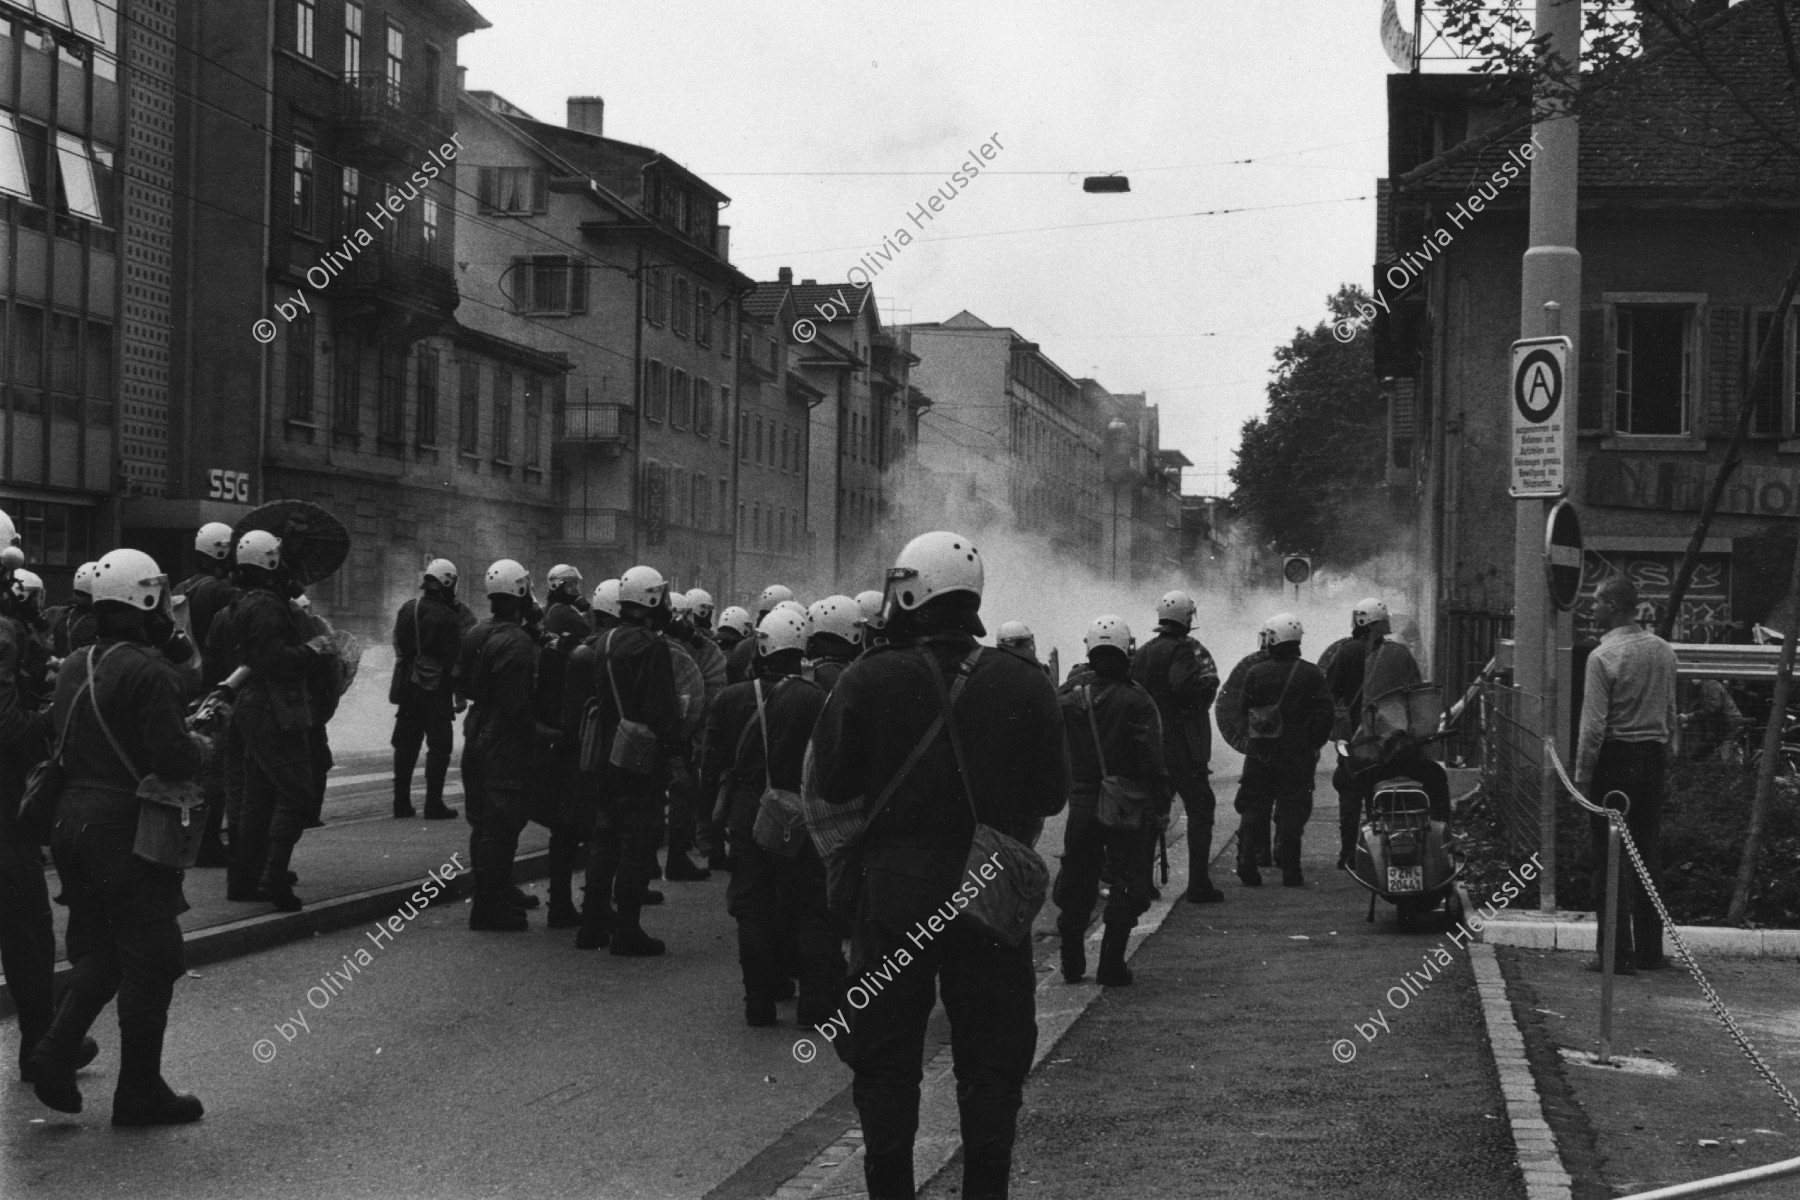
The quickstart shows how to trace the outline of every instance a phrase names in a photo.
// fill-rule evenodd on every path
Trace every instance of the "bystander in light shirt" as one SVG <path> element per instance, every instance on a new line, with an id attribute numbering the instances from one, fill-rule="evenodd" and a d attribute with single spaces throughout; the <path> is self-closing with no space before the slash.
<path id="1" fill-rule="evenodd" d="M 1673 650 L 1662 639 L 1633 623 L 1607 631 L 1587 661 L 1584 698 L 1574 776 L 1578 780 L 1591 780 L 1603 741 L 1668 742 L 1675 724 L 1676 661 Z"/>

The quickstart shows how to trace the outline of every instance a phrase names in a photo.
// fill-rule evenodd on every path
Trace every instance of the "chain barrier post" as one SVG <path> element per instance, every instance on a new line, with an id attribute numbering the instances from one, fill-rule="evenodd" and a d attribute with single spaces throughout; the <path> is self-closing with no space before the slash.
<path id="1" fill-rule="evenodd" d="M 1601 975 L 1600 1022 L 1598 1061 L 1601 1065 L 1611 1065 L 1612 1020 L 1615 965 L 1620 938 L 1619 885 L 1621 835 L 1619 819 L 1609 815 L 1605 892 L 1597 948 L 1600 958 Z"/>

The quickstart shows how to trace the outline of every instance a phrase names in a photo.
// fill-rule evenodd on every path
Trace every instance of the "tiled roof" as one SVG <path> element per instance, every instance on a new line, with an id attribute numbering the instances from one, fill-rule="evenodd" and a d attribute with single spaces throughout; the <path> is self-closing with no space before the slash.
<path id="1" fill-rule="evenodd" d="M 778 282 L 758 282 L 754 289 L 744 296 L 741 303 L 744 311 L 751 316 L 764 320 L 775 317 L 780 313 L 783 303 L 792 289 L 792 285 Z"/>
<path id="2" fill-rule="evenodd" d="M 816 283 L 791 285 L 796 312 L 802 316 L 829 321 L 844 320 L 860 312 L 871 290 L 865 285 L 856 285 L 846 281 L 841 283 Z M 834 315 L 826 315 L 828 305 L 834 311 Z M 851 306 L 848 312 L 844 311 L 846 303 Z"/>
<path id="3" fill-rule="evenodd" d="M 1590 82 L 1580 130 L 1580 187 L 1585 197 L 1601 193 L 1632 195 L 1651 189 L 1700 201 L 1790 200 L 1800 195 L 1800 155 L 1780 146 L 1732 94 L 1734 90 L 1792 143 L 1800 143 L 1800 122 L 1787 95 L 1800 84 L 1790 73 L 1771 0 L 1744 0 L 1704 32 L 1704 61 L 1677 47 L 1642 65 L 1627 65 L 1610 84 L 1604 78 Z M 1505 134 L 1464 161 L 1445 165 L 1407 189 L 1415 194 L 1469 194 L 1530 137 L 1529 127 Z M 1506 202 L 1522 204 L 1528 191 L 1523 173 L 1507 191 Z M 1458 81 L 1472 91 L 1491 81 L 1465 77 Z M 1399 176 L 1416 163 L 1394 163 Z"/>

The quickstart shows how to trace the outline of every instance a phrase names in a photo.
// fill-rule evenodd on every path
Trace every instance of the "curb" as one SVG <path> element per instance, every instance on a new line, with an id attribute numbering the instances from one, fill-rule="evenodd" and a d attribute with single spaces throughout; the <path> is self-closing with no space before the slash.
<path id="1" fill-rule="evenodd" d="M 1478 986 L 1487 1035 L 1502 1089 L 1519 1164 L 1524 1176 L 1527 1200 L 1571 1200 L 1572 1180 L 1564 1168 L 1554 1136 L 1547 1121 L 1526 1054 L 1523 1035 L 1515 1021 L 1493 945 L 1478 943 L 1469 946 L 1470 960 Z"/>
<path id="2" fill-rule="evenodd" d="M 923 1068 L 918 1128 L 914 1148 L 914 1179 L 921 1191 L 952 1162 L 961 1147 L 960 1118 L 955 1093 L 952 1048 L 947 1044 Z M 854 1121 L 846 1132 L 772 1193 L 772 1200 L 867 1200 L 864 1178 L 862 1130 Z M 1027 1084 L 1078 1019 L 1107 989 L 1090 981 L 1070 986 L 1062 980 L 1059 959 L 1052 954 L 1039 972 L 1036 986 L 1038 1038 Z M 1133 958 L 1145 939 L 1156 933 L 1175 905 L 1185 900 L 1187 876 L 1184 854 L 1178 865 L 1174 847 L 1185 844 L 1185 831 L 1170 846 L 1170 880 L 1160 885 L 1163 895 L 1138 920 L 1128 944 L 1126 959 Z M 1098 922 L 1085 940 L 1098 943 L 1105 929 Z M 1569 1200 L 1566 1190 L 1560 1197 L 1533 1197 L 1529 1200 Z"/>
<path id="3" fill-rule="evenodd" d="M 1539 949 L 1595 952 L 1597 925 L 1593 912 L 1566 912 L 1535 918 L 1514 916 L 1507 919 L 1486 921 L 1478 939 L 1483 943 Z M 1692 951 L 1728 957 L 1769 958 L 1800 958 L 1800 930 L 1766 930 L 1684 925 L 1675 928 Z"/>
<path id="4" fill-rule="evenodd" d="M 391 884 L 315 902 L 296 913 L 272 912 L 186 932 L 183 938 L 185 964 L 189 969 L 246 955 L 320 934 L 336 931 L 389 916 L 419 888 L 421 879 Z M 520 884 L 549 876 L 548 850 L 525 854 L 515 860 L 514 879 Z M 459 900 L 469 893 L 469 871 L 449 878 L 439 904 Z M 0 983 L 0 1018 L 16 1016 L 9 986 Z M 55 981 L 59 986 L 71 968 L 66 961 L 56 966 Z"/>

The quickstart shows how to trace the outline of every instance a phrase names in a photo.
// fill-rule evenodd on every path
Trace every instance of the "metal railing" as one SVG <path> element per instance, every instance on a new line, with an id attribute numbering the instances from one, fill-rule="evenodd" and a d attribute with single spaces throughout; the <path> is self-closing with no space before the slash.
<path id="1" fill-rule="evenodd" d="M 633 429 L 634 412 L 627 406 L 614 403 L 568 404 L 561 413 L 559 437 L 568 440 L 629 442 Z"/>
<path id="2" fill-rule="evenodd" d="M 577 508 L 564 510 L 561 516 L 561 541 L 569 544 L 610 547 L 623 545 L 626 541 L 628 516 L 624 510 L 607 508 Z"/>
<path id="3" fill-rule="evenodd" d="M 1490 799 L 1516 853 L 1526 856 L 1542 851 L 1541 816 L 1542 743 L 1532 719 L 1538 699 L 1511 686 L 1491 682 L 1480 694 L 1480 774 L 1483 793 Z"/>

